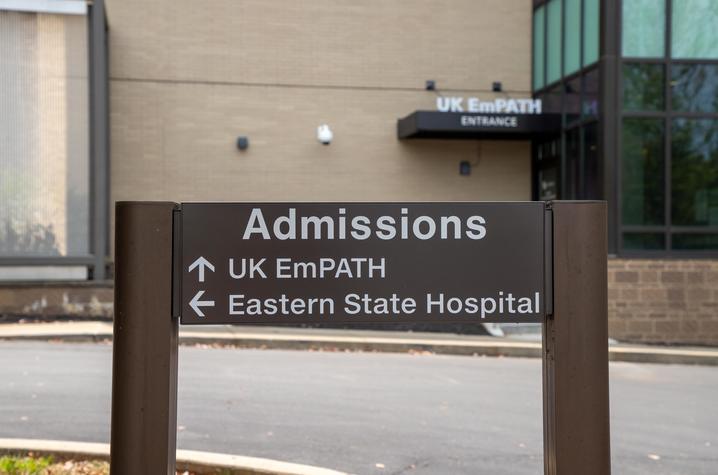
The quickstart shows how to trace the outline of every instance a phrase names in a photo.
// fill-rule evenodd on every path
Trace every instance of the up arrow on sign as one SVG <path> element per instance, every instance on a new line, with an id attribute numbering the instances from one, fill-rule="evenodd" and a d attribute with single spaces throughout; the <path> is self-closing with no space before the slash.
<path id="1" fill-rule="evenodd" d="M 215 272 L 215 267 L 207 260 L 202 256 L 198 257 L 188 268 L 188 272 L 192 272 L 196 268 L 198 268 L 198 276 L 199 282 L 204 282 L 205 278 L 205 268 L 209 269 L 211 272 Z"/>
<path id="2" fill-rule="evenodd" d="M 215 301 L 213 300 L 203 301 L 199 300 L 206 291 L 200 289 L 190 302 L 190 306 L 200 318 L 205 316 L 200 307 L 204 306 L 215 307 Z"/>

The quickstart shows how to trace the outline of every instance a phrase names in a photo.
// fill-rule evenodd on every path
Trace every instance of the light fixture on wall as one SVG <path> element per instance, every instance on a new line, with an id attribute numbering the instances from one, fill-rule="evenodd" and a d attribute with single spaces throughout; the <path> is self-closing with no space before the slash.
<path id="1" fill-rule="evenodd" d="M 460 175 L 465 176 L 467 176 L 471 174 L 471 163 L 468 161 L 461 161 L 459 165 L 459 169 Z"/>
<path id="2" fill-rule="evenodd" d="M 502 84 L 500 81 L 494 81 L 492 84 L 492 91 L 495 92 L 501 92 L 503 91 Z"/>
<path id="3" fill-rule="evenodd" d="M 324 145 L 328 145 L 332 142 L 333 138 L 333 133 L 330 128 L 327 124 L 323 124 L 317 127 L 317 140 Z"/>
<path id="4" fill-rule="evenodd" d="M 429 91 L 435 91 L 436 89 L 436 82 L 433 80 L 426 80 L 425 87 L 426 90 Z"/>
<path id="5" fill-rule="evenodd" d="M 244 136 L 239 136 L 237 139 L 236 145 L 239 150 L 242 151 L 246 150 L 249 146 L 249 141 L 248 137 Z"/>

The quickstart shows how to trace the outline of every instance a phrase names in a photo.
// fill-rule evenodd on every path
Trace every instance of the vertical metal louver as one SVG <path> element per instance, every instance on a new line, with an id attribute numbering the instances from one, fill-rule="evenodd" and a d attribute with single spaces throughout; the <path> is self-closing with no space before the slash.
<path id="1" fill-rule="evenodd" d="M 0 256 L 14 257 L 87 255 L 89 248 L 89 230 L 88 81 L 87 16 L 26 12 L 0 11 Z"/>

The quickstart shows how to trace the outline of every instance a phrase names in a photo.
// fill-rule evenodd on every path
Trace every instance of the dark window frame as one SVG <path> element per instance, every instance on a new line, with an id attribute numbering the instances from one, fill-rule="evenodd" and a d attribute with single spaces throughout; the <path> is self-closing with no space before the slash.
<path id="1" fill-rule="evenodd" d="M 618 103 L 617 132 L 617 150 L 622 151 L 623 133 L 621 125 L 626 118 L 652 118 L 664 120 L 664 140 L 664 209 L 665 225 L 636 226 L 623 224 L 622 207 L 624 197 L 622 183 L 622 157 L 617 157 L 618 163 L 615 172 L 617 188 L 617 202 L 615 208 L 617 219 L 617 250 L 620 257 L 698 258 L 718 258 L 718 250 L 673 250 L 673 234 L 689 234 L 706 235 L 718 233 L 718 226 L 682 226 L 673 224 L 672 213 L 673 198 L 672 193 L 672 141 L 673 135 L 672 126 L 674 119 L 709 119 L 718 120 L 718 112 L 682 112 L 673 110 L 671 78 L 674 65 L 690 65 L 707 64 L 718 65 L 718 59 L 673 59 L 671 49 L 673 0 L 666 0 L 665 17 L 664 53 L 662 57 L 643 58 L 639 57 L 619 57 L 616 73 L 618 78 L 616 94 Z M 625 111 L 623 98 L 624 82 L 623 67 L 628 64 L 655 64 L 664 66 L 664 78 L 663 91 L 664 107 L 662 111 Z M 641 233 L 662 233 L 665 237 L 665 248 L 661 250 L 624 250 L 624 233 Z M 617 18 L 618 46 L 620 52 L 622 43 L 622 9 L 618 8 Z"/>
<path id="2" fill-rule="evenodd" d="M 583 105 L 586 96 L 586 76 L 595 71 L 600 76 L 601 53 L 597 61 L 588 65 L 584 65 L 585 41 L 585 4 L 587 0 L 580 0 L 580 20 L 579 69 L 564 76 L 565 61 L 566 17 L 566 0 L 559 0 L 561 4 L 561 25 L 560 58 L 559 67 L 561 75 L 557 80 L 548 83 L 548 55 L 547 51 L 548 33 L 548 18 L 547 7 L 549 0 L 533 1 L 532 15 L 531 48 L 533 54 L 534 48 L 533 42 L 534 36 L 533 23 L 533 16 L 538 8 L 544 7 L 543 50 L 543 86 L 538 89 L 533 89 L 533 97 L 537 98 L 550 92 L 554 88 L 559 87 L 561 91 L 560 107 L 562 118 L 562 125 L 559 137 L 560 143 L 558 189 L 558 199 L 583 199 L 587 193 L 585 174 L 586 169 L 585 138 L 585 127 L 594 124 L 600 129 L 600 112 L 596 115 L 584 114 Z M 580 138 L 578 164 L 578 182 L 575 187 L 577 196 L 573 197 L 568 194 L 571 187 L 567 169 L 566 136 L 578 128 Z M 566 88 L 568 84 L 577 79 L 581 82 L 581 89 L 578 99 L 581 109 L 578 119 L 568 122 L 566 107 Z M 532 147 L 532 196 L 537 199 L 539 192 L 539 170 L 545 163 L 538 160 L 536 147 Z M 536 72 L 534 68 L 534 59 L 532 56 L 531 67 L 531 83 L 533 87 Z M 600 107 L 600 91 L 595 91 L 594 95 L 598 98 Z M 600 180 L 602 184 L 605 180 L 605 175 L 601 175 Z M 603 161 L 603 154 L 598 153 Z M 599 37 L 599 49 L 601 42 Z"/>
<path id="3" fill-rule="evenodd" d="M 710 64 L 718 66 L 718 58 L 673 58 L 671 49 L 673 0 L 666 0 L 664 24 L 665 31 L 663 56 L 656 58 L 622 56 L 622 0 L 601 0 L 600 6 L 599 45 L 599 61 L 587 66 L 583 65 L 584 48 L 581 44 L 581 69 L 552 83 L 546 83 L 546 55 L 544 50 L 544 70 L 543 87 L 533 90 L 534 97 L 539 97 L 557 86 L 578 76 L 585 76 L 592 68 L 597 68 L 599 77 L 598 118 L 584 115 L 568 127 L 564 116 L 560 138 L 561 148 L 561 182 L 559 188 L 559 199 L 566 190 L 566 176 L 565 131 L 598 120 L 598 145 L 602 163 L 602 180 L 604 195 L 609 204 L 609 252 L 624 257 L 653 258 L 718 258 L 718 250 L 672 250 L 672 235 L 678 233 L 714 234 L 717 230 L 715 226 L 674 226 L 671 217 L 672 198 L 671 194 L 672 178 L 671 141 L 673 120 L 678 118 L 695 119 L 718 119 L 718 113 L 706 112 L 675 112 L 672 107 L 671 77 L 674 65 Z M 621 169 L 622 132 L 621 127 L 624 117 L 663 119 L 665 128 L 664 151 L 665 181 L 663 185 L 665 196 L 664 200 L 666 224 L 661 226 L 626 226 L 622 224 L 622 201 L 623 197 Z M 663 89 L 664 109 L 660 111 L 624 111 L 623 96 L 623 66 L 630 63 L 663 65 L 665 75 Z M 661 250 L 628 250 L 623 248 L 623 232 L 656 232 L 664 233 L 665 248 Z M 536 183 L 540 164 L 532 147 L 532 166 L 534 173 L 533 196 L 538 197 Z M 534 0 L 532 12 L 539 7 L 547 4 L 548 0 Z M 582 82 L 581 101 L 586 97 L 585 82 Z M 547 15 L 544 15 L 544 35 L 547 35 Z M 581 4 L 581 21 L 585 22 L 583 11 L 585 0 Z M 581 40 L 583 43 L 585 26 L 582 22 Z M 562 26 L 565 18 L 565 8 L 562 4 Z M 561 111 L 565 113 L 564 99 L 562 94 Z M 561 70 L 563 74 L 563 39 L 562 35 L 562 58 Z M 532 59 L 532 86 L 535 72 Z M 582 164 L 585 159 L 582 146 Z"/>

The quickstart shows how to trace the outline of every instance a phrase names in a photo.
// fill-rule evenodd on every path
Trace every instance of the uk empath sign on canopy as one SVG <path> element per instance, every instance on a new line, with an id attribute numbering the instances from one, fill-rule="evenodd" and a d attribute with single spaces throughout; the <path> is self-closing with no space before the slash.
<path id="1" fill-rule="evenodd" d="M 545 202 L 511 203 L 182 203 L 180 217 L 181 281 L 175 287 L 176 303 L 182 324 L 250 324 L 414 322 L 541 322 L 545 312 Z"/>

